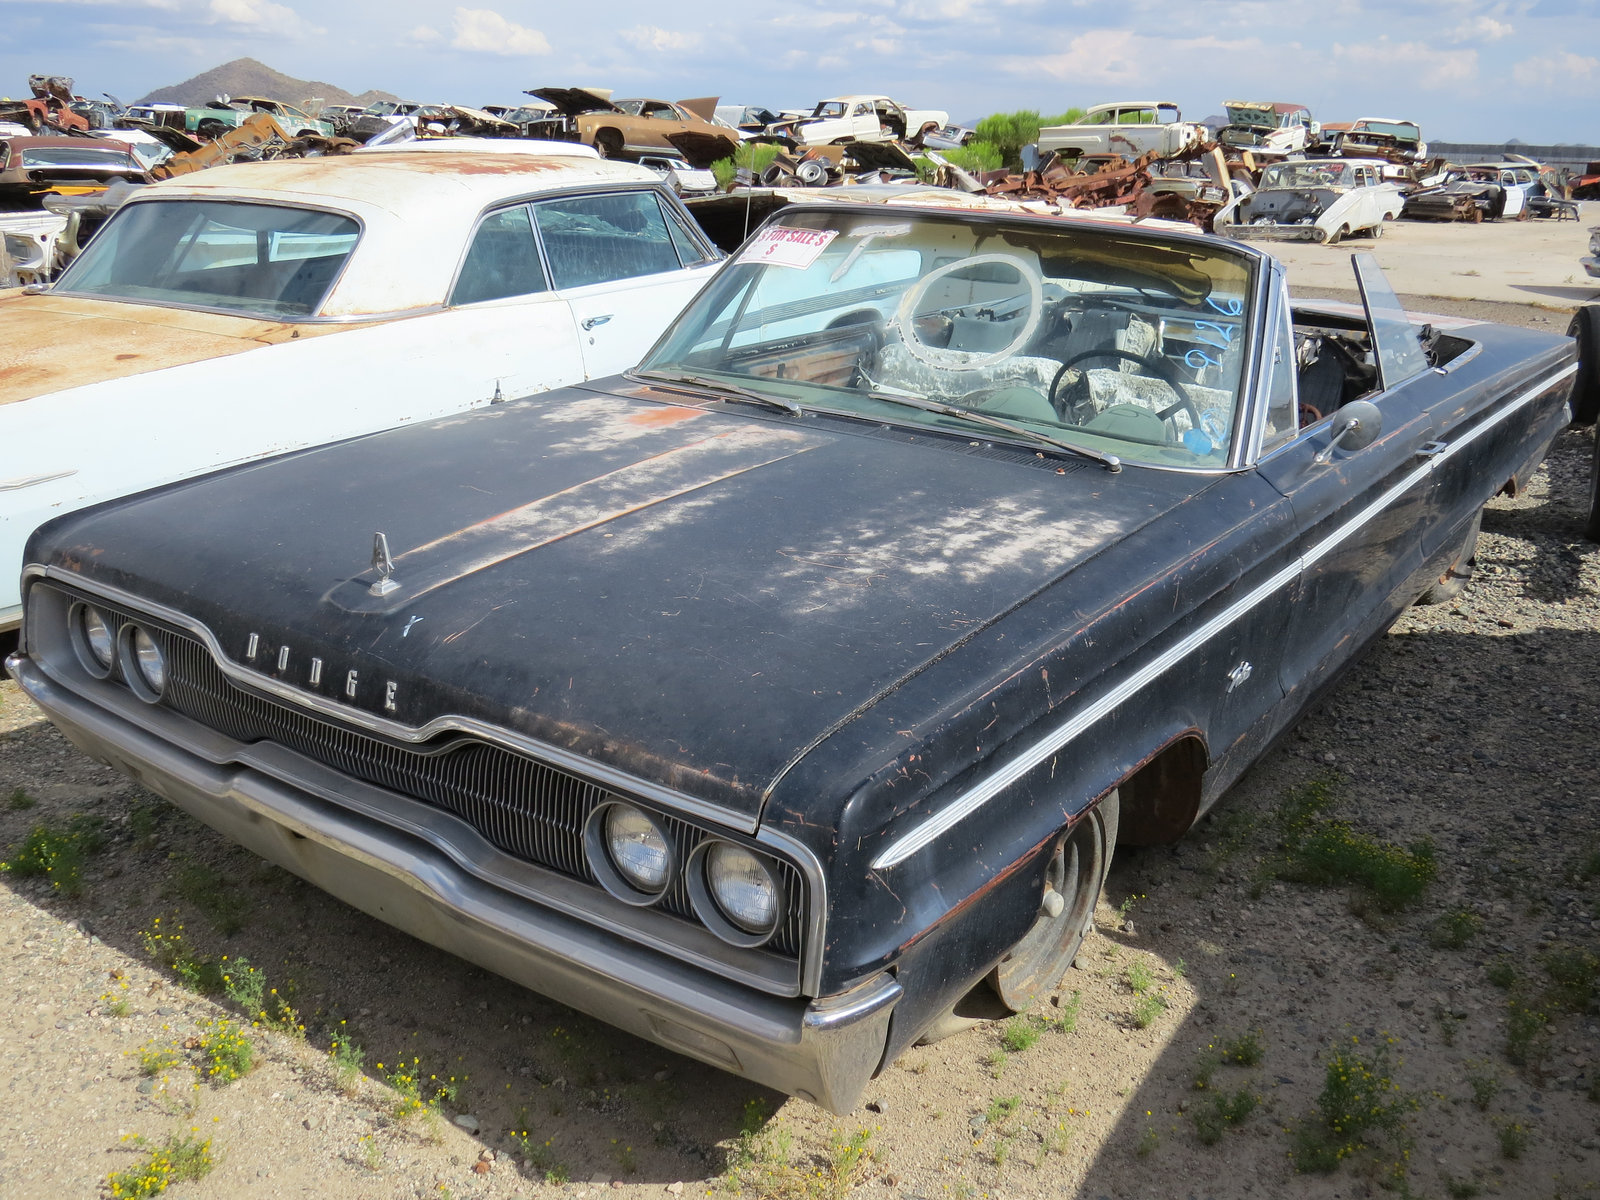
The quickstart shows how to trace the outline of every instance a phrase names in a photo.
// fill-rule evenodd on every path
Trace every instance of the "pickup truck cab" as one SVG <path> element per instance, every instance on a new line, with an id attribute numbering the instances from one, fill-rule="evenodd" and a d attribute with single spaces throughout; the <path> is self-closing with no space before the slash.
<path id="1" fill-rule="evenodd" d="M 1207 139 L 1208 131 L 1202 126 L 1184 122 L 1175 101 L 1135 101 L 1096 105 L 1073 124 L 1041 128 L 1037 144 L 1041 154 L 1053 151 L 1064 158 L 1078 158 L 1089 155 L 1106 154 L 1135 158 L 1153 151 L 1164 157 L 1174 155 L 1193 144 Z"/>
<path id="2" fill-rule="evenodd" d="M 1235 101 L 1225 101 L 1224 107 L 1229 123 L 1217 132 L 1217 138 L 1224 146 L 1247 150 L 1254 156 L 1281 156 L 1303 151 L 1320 142 L 1321 128 L 1304 105 L 1284 102 Z"/>
<path id="3" fill-rule="evenodd" d="M 847 95 L 820 101 L 809 116 L 774 126 L 771 132 L 785 134 L 802 144 L 823 145 L 857 141 L 873 142 L 918 141 L 927 133 L 940 129 L 949 123 L 948 113 L 936 110 L 918 110 L 905 108 L 885 95 Z"/>

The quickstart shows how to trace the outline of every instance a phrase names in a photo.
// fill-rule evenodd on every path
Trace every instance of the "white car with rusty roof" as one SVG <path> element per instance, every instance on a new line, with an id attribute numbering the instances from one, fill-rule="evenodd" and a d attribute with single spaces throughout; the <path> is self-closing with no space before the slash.
<path id="1" fill-rule="evenodd" d="M 584 147 L 563 147 L 556 153 L 425 152 L 409 150 L 223 166 L 145 187 L 119 210 L 49 288 L 0 291 L 0 440 L 9 452 L 0 480 L 0 630 L 19 622 L 18 576 L 24 539 L 42 521 L 95 502 L 228 466 L 616 373 L 636 363 L 722 258 L 657 174 L 638 165 L 600 160 Z"/>

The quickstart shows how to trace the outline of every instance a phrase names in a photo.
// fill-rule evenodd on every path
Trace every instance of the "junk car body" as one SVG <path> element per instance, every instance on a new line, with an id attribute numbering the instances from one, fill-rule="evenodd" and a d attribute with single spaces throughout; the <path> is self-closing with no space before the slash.
<path id="1" fill-rule="evenodd" d="M 1037 144 L 1040 154 L 1054 152 L 1064 158 L 1078 158 L 1098 155 L 1121 156 L 1132 160 L 1152 151 L 1163 157 L 1173 156 L 1208 137 L 1205 127 L 1183 121 L 1177 103 L 1169 101 L 1135 101 L 1095 105 L 1072 124 L 1040 128 Z"/>
<path id="2" fill-rule="evenodd" d="M 786 137 L 801 145 L 831 145 L 855 141 L 872 143 L 897 141 L 920 142 L 922 137 L 949 124 L 949 114 L 940 110 L 918 110 L 905 107 L 886 95 L 843 95 L 819 101 L 808 116 L 775 123 L 768 128 L 773 135 Z"/>
<path id="3" fill-rule="evenodd" d="M 1581 258 L 1580 262 L 1589 276 L 1600 279 L 1600 225 L 1589 229 L 1589 255 Z"/>
<path id="4" fill-rule="evenodd" d="M 1551 334 L 1469 322 L 1412 323 L 1370 259 L 1357 264 L 1365 306 L 1292 305 L 1281 265 L 1258 249 L 1169 224 L 833 204 L 789 206 L 760 229 L 628 374 L 212 475 L 51 522 L 29 543 L 22 647 L 9 669 L 70 738 L 255 851 L 384 920 L 642 1037 L 842 1112 L 907 1045 L 959 1025 L 968 1005 L 1020 1011 L 1057 983 L 1082 939 L 1115 844 L 1174 841 L 1405 606 L 1464 571 L 1485 501 L 1531 472 L 1568 419 L 1574 342 Z"/>
<path id="5" fill-rule="evenodd" d="M 613 373 L 635 362 L 721 259 L 659 177 L 642 167 L 601 162 L 583 147 L 575 154 L 389 152 L 223 166 L 138 190 L 46 292 L 0 294 L 0 433 L 14 458 L 0 485 L 0 562 L 17 566 L 27 532 L 56 513 L 217 467 Z M 0 628 L 15 626 L 21 610 L 10 580 L 0 584 Z"/>
<path id="6" fill-rule="evenodd" d="M 1216 132 L 1217 140 L 1226 146 L 1249 150 L 1255 155 L 1285 155 L 1303 151 L 1319 141 L 1320 128 L 1304 105 L 1282 102 L 1226 101 L 1223 108 L 1229 123 Z"/>
<path id="7" fill-rule="evenodd" d="M 1374 159 L 1317 159 L 1280 162 L 1267 166 L 1255 191 L 1234 199 L 1216 215 L 1215 230 L 1235 238 L 1316 241 L 1331 244 L 1350 234 L 1364 232 L 1381 237 L 1384 222 L 1398 217 L 1404 207 L 1404 192 L 1383 177 L 1384 162 Z"/>
<path id="8" fill-rule="evenodd" d="M 717 139 L 724 147 L 723 157 L 731 157 L 739 141 L 738 132 L 713 121 L 717 97 L 689 99 L 676 102 L 650 99 L 611 99 L 609 91 L 577 88 L 537 88 L 526 93 L 553 105 L 556 113 L 544 126 L 532 126 L 539 136 L 581 141 L 610 158 L 674 152 L 674 136 L 693 135 Z"/>
<path id="9" fill-rule="evenodd" d="M 1391 157 L 1408 162 L 1419 162 L 1427 158 L 1427 144 L 1422 139 L 1420 128 L 1413 122 L 1389 118 L 1361 118 L 1351 124 L 1349 128 L 1339 134 L 1333 147 L 1336 153 L 1352 157 L 1361 156 Z"/>
<path id="10" fill-rule="evenodd" d="M 15 199 L 39 196 L 49 192 L 66 193 L 99 189 L 116 180 L 144 181 L 147 169 L 135 156 L 127 143 L 106 138 L 55 136 L 0 137 L 0 197 Z"/>

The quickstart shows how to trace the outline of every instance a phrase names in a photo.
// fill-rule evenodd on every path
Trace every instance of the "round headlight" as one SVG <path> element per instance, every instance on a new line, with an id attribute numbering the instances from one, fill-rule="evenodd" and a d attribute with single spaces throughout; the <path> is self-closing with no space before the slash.
<path id="1" fill-rule="evenodd" d="M 98 609 L 90 605 L 82 605 L 79 609 L 79 623 L 83 644 L 95 664 L 105 671 L 110 671 L 114 657 L 115 636 L 109 622 Z"/>
<path id="2" fill-rule="evenodd" d="M 779 889 L 771 871 L 759 857 L 740 846 L 725 842 L 717 842 L 710 847 L 705 856 L 706 883 L 719 910 L 734 925 L 750 934 L 765 935 L 775 927 L 779 913 Z"/>
<path id="3" fill-rule="evenodd" d="M 626 804 L 612 804 L 605 814 L 606 845 L 612 865 L 627 883 L 641 891 L 654 894 L 664 889 L 670 877 L 672 868 L 672 853 L 667 841 L 655 824 L 643 811 Z"/>
<path id="4" fill-rule="evenodd" d="M 133 662 L 139 679 L 155 697 L 159 697 L 164 688 L 166 678 L 164 657 L 159 647 L 144 629 L 135 627 L 130 640 Z"/>

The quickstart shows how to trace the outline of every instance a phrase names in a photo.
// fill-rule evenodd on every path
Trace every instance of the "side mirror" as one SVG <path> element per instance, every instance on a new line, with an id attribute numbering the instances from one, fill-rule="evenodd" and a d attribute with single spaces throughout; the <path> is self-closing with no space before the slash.
<path id="1" fill-rule="evenodd" d="M 1313 461 L 1321 465 L 1330 461 L 1335 448 L 1352 452 L 1364 449 L 1380 436 L 1382 429 L 1382 414 L 1375 404 L 1364 400 L 1354 400 L 1343 406 L 1334 414 L 1331 439 L 1326 447 L 1316 455 Z"/>

